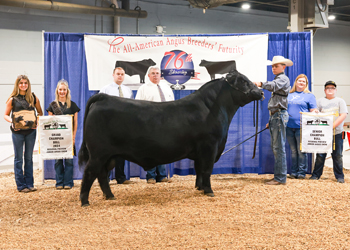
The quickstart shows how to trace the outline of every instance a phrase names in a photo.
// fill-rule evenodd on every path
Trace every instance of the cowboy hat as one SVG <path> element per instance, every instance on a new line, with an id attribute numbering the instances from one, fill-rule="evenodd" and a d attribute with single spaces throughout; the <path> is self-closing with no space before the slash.
<path id="1" fill-rule="evenodd" d="M 283 64 L 287 66 L 292 66 L 293 64 L 293 62 L 291 60 L 287 59 L 282 56 L 274 56 L 272 61 L 268 60 L 268 65 L 281 64 Z"/>

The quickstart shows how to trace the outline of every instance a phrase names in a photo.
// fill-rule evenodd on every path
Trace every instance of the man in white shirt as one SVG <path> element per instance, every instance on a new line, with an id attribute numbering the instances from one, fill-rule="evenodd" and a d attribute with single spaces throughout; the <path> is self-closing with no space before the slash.
<path id="1" fill-rule="evenodd" d="M 174 95 L 172 90 L 169 85 L 160 81 L 161 77 L 160 70 L 158 67 L 150 67 L 148 72 L 148 76 L 151 82 L 149 82 L 141 86 L 138 90 L 135 99 L 151 101 L 155 102 L 174 101 Z M 155 184 L 157 182 L 170 182 L 166 175 L 166 165 L 159 165 L 148 171 L 146 177 L 147 183 L 151 184 Z"/>
<path id="2" fill-rule="evenodd" d="M 124 80 L 125 76 L 125 72 L 123 68 L 119 67 L 118 67 L 113 70 L 113 75 L 114 82 L 110 84 L 105 86 L 101 89 L 99 93 L 103 93 L 114 96 L 133 99 L 133 95 L 132 90 L 128 87 L 122 84 Z M 116 180 L 118 184 L 134 184 L 134 182 L 129 180 L 126 180 L 126 176 L 124 172 L 125 159 L 119 158 L 117 159 L 115 163 L 115 172 Z M 109 179 L 109 173 L 108 175 L 108 181 Z"/>
<path id="3" fill-rule="evenodd" d="M 148 76 L 151 82 L 146 83 L 139 88 L 136 95 L 135 99 L 151 101 L 156 102 L 162 102 L 159 90 L 159 87 L 162 91 L 166 102 L 167 101 L 173 101 L 174 99 L 174 95 L 172 90 L 167 83 L 161 82 L 160 81 L 161 77 L 160 70 L 158 67 L 150 67 L 149 71 Z"/>
<path id="4" fill-rule="evenodd" d="M 116 67 L 113 72 L 113 76 L 114 82 L 110 84 L 105 86 L 101 89 L 99 93 L 104 93 L 109 95 L 127 98 L 133 99 L 133 95 L 132 90 L 128 87 L 122 84 L 124 80 L 125 76 L 125 72 L 123 68 L 119 67 Z M 119 89 L 121 89 L 121 93 L 120 91 Z"/>

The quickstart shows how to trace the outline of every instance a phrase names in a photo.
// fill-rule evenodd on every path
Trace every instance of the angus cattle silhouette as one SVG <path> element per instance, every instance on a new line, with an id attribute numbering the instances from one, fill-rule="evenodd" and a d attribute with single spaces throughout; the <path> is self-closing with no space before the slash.
<path id="1" fill-rule="evenodd" d="M 120 67 L 124 69 L 125 73 L 126 74 L 130 76 L 137 75 L 141 76 L 140 77 L 140 83 L 145 83 L 145 76 L 147 73 L 148 68 L 151 66 L 155 66 L 157 64 L 151 59 L 144 59 L 144 60 L 132 62 L 124 61 L 116 61 L 115 68 L 118 67 Z"/>
<path id="2" fill-rule="evenodd" d="M 230 61 L 222 61 L 214 62 L 203 60 L 200 61 L 202 62 L 198 65 L 206 68 L 211 78 L 211 80 L 214 80 L 215 78 L 215 74 L 225 74 L 230 72 L 231 71 L 236 70 L 236 63 L 234 60 Z"/>

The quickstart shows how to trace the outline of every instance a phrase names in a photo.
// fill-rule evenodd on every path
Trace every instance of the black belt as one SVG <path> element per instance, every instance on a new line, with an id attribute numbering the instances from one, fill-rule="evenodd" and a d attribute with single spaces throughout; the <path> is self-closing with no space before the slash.
<path id="1" fill-rule="evenodd" d="M 287 109 L 281 108 L 279 109 L 278 109 L 274 111 L 270 111 L 271 116 L 278 112 L 285 110 Z"/>

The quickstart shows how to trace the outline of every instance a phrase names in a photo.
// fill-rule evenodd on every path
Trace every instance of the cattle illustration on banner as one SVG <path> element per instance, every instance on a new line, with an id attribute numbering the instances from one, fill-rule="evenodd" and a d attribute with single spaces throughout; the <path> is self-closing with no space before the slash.
<path id="1" fill-rule="evenodd" d="M 113 81 L 112 72 L 115 67 L 122 67 L 125 71 L 125 77 L 124 84 L 135 90 L 148 81 L 147 72 L 150 66 L 160 67 L 162 80 L 167 82 L 173 89 L 182 89 L 193 90 L 197 89 L 205 83 L 211 80 L 222 77 L 231 71 L 237 69 L 253 81 L 266 79 L 266 70 L 268 39 L 268 34 L 260 34 L 258 35 L 226 36 L 137 36 L 85 35 L 84 37 L 88 74 L 89 90 L 99 90 L 104 86 Z"/>
<path id="2" fill-rule="evenodd" d="M 73 150 L 72 115 L 60 115 L 58 116 L 41 116 L 39 120 L 39 152 L 43 160 L 56 159 L 73 159 Z"/>
<path id="3" fill-rule="evenodd" d="M 333 132 L 333 115 L 328 113 L 318 113 L 320 114 L 312 113 L 306 113 L 302 112 L 302 140 L 301 151 L 307 153 L 327 153 L 329 149 L 331 149 L 332 144 Z"/>

